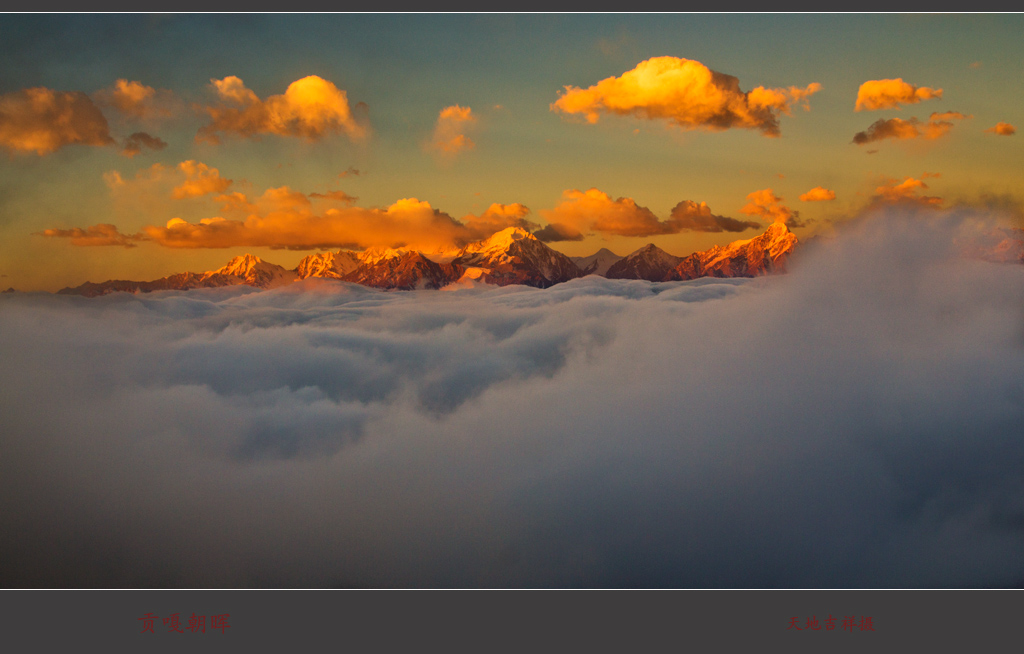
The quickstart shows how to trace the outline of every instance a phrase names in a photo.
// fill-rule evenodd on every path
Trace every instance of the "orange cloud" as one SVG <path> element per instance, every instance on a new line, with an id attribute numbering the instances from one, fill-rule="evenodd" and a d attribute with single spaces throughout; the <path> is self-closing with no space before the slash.
<path id="1" fill-rule="evenodd" d="M 959 112 L 931 113 L 928 122 L 922 122 L 915 117 L 905 121 L 898 118 L 885 120 L 881 119 L 872 124 L 867 130 L 854 135 L 853 143 L 860 145 L 889 138 L 898 139 L 937 139 L 947 134 L 954 126 L 953 120 L 963 120 L 973 117 Z"/>
<path id="2" fill-rule="evenodd" d="M 167 143 L 161 139 L 144 132 L 136 132 L 126 138 L 121 154 L 125 156 L 132 157 L 142 152 L 143 148 L 159 151 L 167 147 Z"/>
<path id="3" fill-rule="evenodd" d="M 803 227 L 804 223 L 798 220 L 799 212 L 791 209 L 780 203 L 785 199 L 775 195 L 772 189 L 768 188 L 750 193 L 747 197 L 748 203 L 740 209 L 743 214 L 758 216 L 771 221 L 785 224 L 789 227 Z"/>
<path id="4" fill-rule="evenodd" d="M 873 199 L 873 204 L 908 204 L 936 209 L 942 205 L 943 199 L 939 197 L 918 195 L 918 190 L 929 188 L 927 184 L 921 180 L 906 176 L 902 182 L 892 179 L 888 179 L 880 186 L 876 188 L 876 194 Z M 937 177 L 940 175 L 926 173 L 921 177 Z"/>
<path id="5" fill-rule="evenodd" d="M 25 153 L 33 152 L 41 156 L 55 151 L 67 145 L 77 144 L 105 146 L 114 144 L 114 140 L 110 135 L 107 121 L 99 109 L 87 95 L 81 92 L 58 92 L 41 86 L 0 95 L 0 144 L 12 152 Z"/>
<path id="6" fill-rule="evenodd" d="M 170 91 L 164 90 L 158 91 L 137 81 L 129 81 L 125 79 L 118 79 L 112 87 L 99 91 L 94 94 L 97 100 L 102 104 L 112 107 L 123 114 L 140 119 L 155 117 L 167 118 L 174 113 L 174 96 Z"/>
<path id="7" fill-rule="evenodd" d="M 493 203 L 481 215 L 468 214 L 461 219 L 469 233 L 468 240 L 480 240 L 509 227 L 520 227 L 528 231 L 536 230 L 539 225 L 524 218 L 530 213 L 530 209 L 520 203 L 505 204 Z"/>
<path id="8" fill-rule="evenodd" d="M 757 223 L 752 221 L 742 221 L 732 218 L 712 214 L 708 205 L 704 202 L 697 203 L 692 201 L 685 200 L 680 202 L 672 209 L 668 223 L 674 227 L 676 231 L 719 232 L 740 232 L 750 228 L 757 228 L 761 226 Z"/>
<path id="9" fill-rule="evenodd" d="M 254 203 L 250 202 L 245 194 L 238 192 L 231 192 L 233 193 L 220 195 L 213 198 L 218 202 L 222 203 L 220 211 L 223 213 L 248 215 L 246 214 L 258 212 L 258 208 Z"/>
<path id="10" fill-rule="evenodd" d="M 553 209 L 539 211 L 548 223 L 557 223 L 571 234 L 590 230 L 603 233 L 624 236 L 647 236 L 672 233 L 679 231 L 674 226 L 663 223 L 647 208 L 638 205 L 630 198 L 621 197 L 615 200 L 595 187 L 583 192 L 574 189 L 563 191 L 563 202 Z"/>
<path id="11" fill-rule="evenodd" d="M 1011 124 L 1004 122 L 999 122 L 994 126 L 983 131 L 991 133 L 998 135 L 1007 136 L 1015 134 L 1016 128 Z"/>
<path id="12" fill-rule="evenodd" d="M 211 193 L 222 193 L 231 185 L 233 180 L 222 178 L 217 168 L 211 168 L 203 163 L 190 160 L 179 163 L 178 168 L 187 175 L 185 181 L 172 190 L 171 198 L 178 199 L 197 197 Z"/>
<path id="13" fill-rule="evenodd" d="M 62 229 L 47 229 L 38 234 L 48 237 L 61 238 L 68 238 L 73 245 L 80 246 L 122 246 L 128 248 L 136 247 L 138 241 L 147 240 L 146 236 L 142 233 L 129 235 L 120 233 L 117 227 L 111 224 L 97 224 L 84 229 L 80 228 Z"/>
<path id="14" fill-rule="evenodd" d="M 246 205 L 258 209 L 243 219 L 229 219 L 219 216 L 189 222 L 180 218 L 172 218 L 163 226 L 146 226 L 140 234 L 123 235 L 113 225 L 97 225 L 84 229 L 46 230 L 45 235 L 67 237 L 76 245 L 129 245 L 137 241 L 151 241 L 166 247 L 189 248 L 268 247 L 274 249 L 303 250 L 337 248 L 404 247 L 432 251 L 460 246 L 478 238 L 489 236 L 491 232 L 478 232 L 482 225 L 464 225 L 447 214 L 433 209 L 429 203 L 410 198 L 400 200 L 385 209 L 352 207 L 330 208 L 319 214 L 313 212 L 311 203 L 302 194 L 287 187 L 269 190 L 253 203 L 249 203 L 241 193 L 235 193 L 217 199 L 235 203 L 239 209 Z M 478 222 L 504 215 L 509 223 L 526 209 L 520 205 L 494 205 Z"/>
<path id="15" fill-rule="evenodd" d="M 631 237 L 642 237 L 675 234 L 685 231 L 712 232 L 737 232 L 761 226 L 757 223 L 712 214 L 707 204 L 685 200 L 678 203 L 672 210 L 668 219 L 661 220 L 647 208 L 636 204 L 634 199 L 623 197 L 613 200 L 610 196 L 595 188 L 583 192 L 574 189 L 563 191 L 563 202 L 553 209 L 539 211 L 549 224 L 536 235 L 543 240 L 551 241 L 568 240 L 581 240 L 586 232 L 596 232 Z"/>
<path id="16" fill-rule="evenodd" d="M 829 201 L 834 200 L 836 196 L 834 191 L 818 186 L 799 196 L 799 200 L 806 202 Z"/>
<path id="17" fill-rule="evenodd" d="M 170 220 L 166 227 L 147 226 L 143 231 L 150 239 L 166 247 L 189 248 L 265 247 L 298 250 L 336 248 L 409 247 L 428 251 L 465 243 L 468 235 L 465 226 L 414 197 L 400 200 L 383 210 L 356 207 L 328 209 L 321 214 L 314 214 L 309 206 L 299 204 L 262 214 L 252 214 L 244 220 L 227 220 L 219 217 L 192 223 L 179 219 Z M 292 198 L 290 190 L 277 189 L 278 200 Z"/>
<path id="18" fill-rule="evenodd" d="M 925 100 L 942 98 L 943 90 L 924 87 L 918 87 L 905 82 L 900 78 L 894 79 L 872 80 L 863 83 L 859 88 L 854 111 L 886 109 L 900 109 L 902 104 L 916 104 Z"/>
<path id="19" fill-rule="evenodd" d="M 262 101 L 235 75 L 219 80 L 210 80 L 221 104 L 204 108 L 212 120 L 211 124 L 200 128 L 196 140 L 219 144 L 221 134 L 232 134 L 245 138 L 256 138 L 264 134 L 302 138 L 308 141 L 316 141 L 331 135 L 343 132 L 352 140 L 360 140 L 368 135 L 368 126 L 354 116 L 345 91 L 337 88 L 334 84 L 314 74 L 291 83 L 283 95 L 273 95 Z"/>
<path id="20" fill-rule="evenodd" d="M 462 107 L 458 105 L 454 105 L 441 109 L 435 128 L 432 140 L 429 147 L 444 155 L 454 155 L 462 151 L 474 148 L 476 144 L 466 133 L 476 126 L 477 120 L 470 107 Z"/>
<path id="21" fill-rule="evenodd" d="M 645 119 L 664 119 L 683 129 L 701 129 L 719 131 L 734 128 L 758 129 L 766 136 L 779 136 L 778 113 L 788 114 L 796 103 L 808 109 L 807 98 L 821 89 L 821 84 L 813 83 L 802 89 L 794 86 L 784 89 L 756 88 L 749 92 L 742 92 L 736 77 L 714 71 L 697 61 L 667 56 L 648 59 L 618 77 L 609 77 L 586 89 L 566 85 L 559 99 L 549 107 L 553 111 L 583 115 L 589 123 L 597 123 L 601 114 L 629 115 Z"/>

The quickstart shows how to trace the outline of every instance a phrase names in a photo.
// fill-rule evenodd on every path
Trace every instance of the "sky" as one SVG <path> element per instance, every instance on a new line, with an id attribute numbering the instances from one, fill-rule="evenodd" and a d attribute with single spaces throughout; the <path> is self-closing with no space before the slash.
<path id="1" fill-rule="evenodd" d="M 1024 266 L 1020 265 L 1021 219 L 1021 15 L 449 15 L 0 15 L 0 285 L 23 291 L 0 296 L 0 587 L 359 587 L 1018 588 L 1024 585 L 1024 383 Z M 543 289 L 464 282 L 438 290 L 388 291 L 315 277 L 268 290 L 245 286 L 86 297 L 51 293 L 67 285 L 215 269 L 244 251 L 288 267 L 322 249 L 404 246 L 435 253 L 516 225 L 571 256 L 607 248 L 622 255 L 651 242 L 677 255 L 752 236 L 782 222 L 801 238 L 782 275 L 656 283 L 588 276 Z"/>
<path id="2" fill-rule="evenodd" d="M 430 251 L 460 246 L 508 226 L 525 226 L 568 255 L 584 257 L 604 246 L 622 256 L 650 242 L 677 256 L 754 235 L 773 221 L 785 221 L 800 238 L 833 231 L 836 225 L 881 204 L 910 203 L 938 208 L 987 207 L 999 210 L 1003 223 L 1021 227 L 1021 113 L 1024 17 L 1012 15 L 837 14 L 497 15 L 9 15 L 0 17 L 0 286 L 43 291 L 110 279 L 153 279 L 177 272 L 212 270 L 245 251 L 290 268 L 306 255 L 325 249 L 403 246 Z"/>

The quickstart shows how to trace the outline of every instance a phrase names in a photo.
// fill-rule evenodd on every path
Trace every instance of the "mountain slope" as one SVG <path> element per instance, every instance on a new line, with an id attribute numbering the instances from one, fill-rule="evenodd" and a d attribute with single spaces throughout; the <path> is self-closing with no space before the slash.
<path id="1" fill-rule="evenodd" d="M 388 250 L 373 253 L 366 257 L 366 261 L 351 272 L 340 278 L 345 281 L 382 289 L 407 290 L 430 289 L 438 289 L 459 279 L 464 271 L 463 267 L 451 264 L 439 264 L 427 259 L 420 251 Z"/>
<path id="2" fill-rule="evenodd" d="M 580 270 L 583 275 L 596 274 L 594 275 L 605 276 L 610 266 L 625 257 L 617 255 L 606 248 L 602 248 L 594 254 L 584 257 L 570 257 Z"/>
<path id="3" fill-rule="evenodd" d="M 111 280 L 100 283 L 87 282 L 77 287 L 69 287 L 59 290 L 57 294 L 76 295 L 94 297 L 115 292 L 142 293 L 163 290 L 189 290 L 197 288 L 209 288 L 244 284 L 265 289 L 285 285 L 298 279 L 297 274 L 278 265 L 266 262 L 251 254 L 247 254 L 231 259 L 223 268 L 202 273 L 184 272 L 149 281 Z"/>
<path id="4" fill-rule="evenodd" d="M 610 266 L 605 275 L 608 279 L 641 279 L 649 281 L 663 281 L 679 263 L 681 259 L 668 253 L 652 244 L 648 244 L 624 257 Z"/>
<path id="5" fill-rule="evenodd" d="M 695 279 L 701 277 L 750 277 L 777 272 L 784 272 L 786 262 L 797 244 L 797 238 L 783 223 L 773 223 L 763 234 L 751 239 L 736 241 L 724 246 L 716 246 L 708 250 L 694 253 L 683 259 L 664 279 L 665 281 Z"/>
<path id="6" fill-rule="evenodd" d="M 511 227 L 494 234 L 489 238 L 469 245 L 462 249 L 452 263 L 465 268 L 477 268 L 481 270 L 479 278 L 483 282 L 502 286 L 514 284 L 522 284 L 543 288 L 582 276 L 580 269 L 565 255 L 550 248 L 527 231 L 517 227 Z"/>
<path id="7" fill-rule="evenodd" d="M 361 263 L 358 253 L 350 251 L 340 251 L 336 252 L 323 252 L 307 256 L 300 261 L 296 269 L 299 279 L 305 279 L 311 277 L 318 277 L 339 279 L 355 270 Z"/>

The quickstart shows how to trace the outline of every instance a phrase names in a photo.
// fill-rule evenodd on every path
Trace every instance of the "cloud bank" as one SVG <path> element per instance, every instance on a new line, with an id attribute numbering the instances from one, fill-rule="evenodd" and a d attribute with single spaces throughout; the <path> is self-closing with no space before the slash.
<path id="1" fill-rule="evenodd" d="M 951 214 L 905 215 L 889 212 L 853 223 L 835 240 L 792 260 L 788 275 L 744 281 L 710 279 L 659 284 L 588 277 L 547 289 L 470 287 L 447 291 L 389 293 L 327 280 L 263 293 L 241 288 L 84 298 L 38 294 L 0 295 L 0 445 L 0 578 L 5 586 L 297 586 L 898 587 L 1015 586 L 1024 581 L 1023 367 L 1024 267 L 960 258 L 953 241 L 987 233 L 991 221 Z"/>

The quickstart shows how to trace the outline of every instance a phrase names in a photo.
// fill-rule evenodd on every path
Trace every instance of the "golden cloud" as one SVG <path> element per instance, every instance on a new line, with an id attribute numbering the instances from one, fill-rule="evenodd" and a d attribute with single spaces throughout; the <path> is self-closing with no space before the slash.
<path id="1" fill-rule="evenodd" d="M 172 116 L 175 112 L 175 100 L 171 91 L 163 90 L 158 91 L 154 88 L 137 81 L 129 81 L 125 79 L 118 79 L 111 87 L 97 92 L 94 95 L 101 104 L 112 107 L 124 115 L 141 119 L 157 117 L 164 118 Z"/>
<path id="2" fill-rule="evenodd" d="M 853 143 L 860 145 L 890 138 L 895 139 L 937 139 L 947 134 L 954 126 L 953 120 L 965 120 L 973 117 L 959 112 L 937 112 L 931 114 L 927 122 L 923 122 L 914 117 L 907 120 L 896 118 L 886 120 L 881 119 L 872 124 L 866 131 L 856 133 L 853 138 Z"/>
<path id="3" fill-rule="evenodd" d="M 674 225 L 663 223 L 647 208 L 638 205 L 631 198 L 621 197 L 615 200 L 605 193 L 595 188 L 583 192 L 575 189 L 563 191 L 563 202 L 553 209 L 540 211 L 541 215 L 550 223 L 556 223 L 574 233 L 592 231 L 623 236 L 647 236 L 674 233 L 678 230 Z"/>
<path id="4" fill-rule="evenodd" d="M 192 160 L 179 163 L 178 167 L 186 176 L 186 180 L 172 190 L 171 197 L 175 199 L 191 198 L 213 193 L 222 193 L 231 185 L 233 180 L 222 178 L 217 168 L 211 168 L 206 164 Z"/>
<path id="5" fill-rule="evenodd" d="M 894 79 L 872 80 L 863 83 L 859 88 L 854 111 L 886 109 L 900 109 L 902 104 L 915 104 L 925 100 L 942 98 L 943 90 L 924 87 L 918 87 L 905 82 L 900 78 Z"/>
<path id="6" fill-rule="evenodd" d="M 467 132 L 476 126 L 477 120 L 470 107 L 462 107 L 458 105 L 453 105 L 442 109 L 437 120 L 432 140 L 428 147 L 442 154 L 450 156 L 475 147 L 474 141 L 468 136 Z"/>
<path id="7" fill-rule="evenodd" d="M 509 227 L 520 227 L 528 231 L 534 231 L 539 225 L 524 218 L 531 212 L 529 208 L 520 203 L 505 204 L 493 203 L 481 215 L 468 214 L 461 219 L 468 232 L 467 240 L 480 240 Z"/>
<path id="8" fill-rule="evenodd" d="M 415 198 L 401 199 L 384 210 L 353 207 L 328 209 L 321 214 L 314 214 L 309 205 L 296 204 L 290 207 L 261 214 L 253 214 L 242 220 L 215 218 L 192 223 L 179 219 L 170 221 L 166 227 L 147 226 L 143 231 L 150 239 L 166 247 L 189 248 L 265 247 L 298 250 L 335 248 L 408 247 L 430 251 L 464 243 L 467 236 L 466 228 L 446 214 Z M 295 199 L 294 192 L 285 187 L 276 190 L 276 200 Z"/>
<path id="9" fill-rule="evenodd" d="M 42 235 L 69 238 L 74 245 L 121 245 L 129 247 L 140 241 L 150 241 L 166 247 L 185 248 L 269 247 L 273 249 L 302 250 L 332 248 L 408 247 L 429 252 L 461 246 L 511 226 L 534 229 L 537 225 L 524 219 L 530 210 L 522 204 L 493 204 L 480 215 L 469 214 L 461 222 L 415 198 L 401 199 L 385 209 L 329 206 L 320 212 L 305 194 L 285 186 L 266 190 L 262 196 L 251 201 L 242 193 L 225 194 L 214 198 L 223 203 L 222 210 L 227 214 L 245 214 L 239 220 L 216 215 L 192 223 L 176 216 L 162 226 L 147 226 L 139 234 L 123 235 L 112 224 L 65 230 L 48 229 Z"/>
<path id="10" fill-rule="evenodd" d="M 55 151 L 67 145 L 78 144 L 98 146 L 114 145 L 114 140 L 110 135 L 107 121 L 99 109 L 87 95 L 81 92 L 61 92 L 42 87 L 36 87 L 0 95 L 0 144 L 13 152 L 24 153 L 34 152 L 41 156 Z"/>
<path id="11" fill-rule="evenodd" d="M 196 137 L 197 141 L 220 143 L 220 134 L 232 134 L 245 138 L 256 138 L 265 134 L 302 138 L 308 141 L 316 141 L 338 133 L 345 133 L 351 140 L 360 140 L 368 135 L 368 126 L 354 116 L 345 91 L 338 88 L 332 83 L 314 74 L 291 83 L 283 95 L 273 95 L 262 101 L 238 77 L 230 76 L 220 80 L 211 80 L 211 85 L 222 103 L 204 108 L 213 122 L 201 128 Z"/>
<path id="12" fill-rule="evenodd" d="M 994 126 L 983 131 L 1003 136 L 1009 136 L 1015 134 L 1016 128 L 1011 124 L 1004 122 L 999 122 Z"/>
<path id="13" fill-rule="evenodd" d="M 231 192 L 233 193 L 219 195 L 213 199 L 222 204 L 220 210 L 222 213 L 247 215 L 251 213 L 256 213 L 259 209 L 254 203 L 250 202 L 247 196 L 240 192 Z"/>
<path id="14" fill-rule="evenodd" d="M 697 61 L 668 56 L 650 58 L 618 77 L 609 77 L 586 89 L 566 85 L 558 100 L 550 105 L 550 109 L 568 114 L 580 114 L 590 123 L 597 123 L 601 114 L 628 115 L 645 119 L 664 119 L 683 129 L 701 129 L 719 131 L 734 128 L 758 129 L 764 136 L 779 136 L 778 114 L 789 114 L 795 104 L 808 109 L 808 97 L 821 89 L 821 84 L 813 83 L 804 88 L 795 87 L 772 89 L 758 87 L 749 92 L 742 92 L 736 77 L 714 71 Z"/>
<path id="15" fill-rule="evenodd" d="M 120 233 L 117 227 L 111 224 L 97 224 L 84 229 L 80 228 L 62 229 L 47 229 L 38 234 L 48 237 L 61 238 L 68 238 L 73 245 L 80 246 L 122 246 L 128 248 L 136 247 L 138 241 L 147 240 L 146 236 L 142 233 L 129 235 Z"/>
<path id="16" fill-rule="evenodd" d="M 818 186 L 799 196 L 799 200 L 806 202 L 830 201 L 835 199 L 835 192 L 831 190 Z"/>
<path id="17" fill-rule="evenodd" d="M 944 200 L 939 197 L 918 195 L 918 190 L 930 188 L 923 180 L 907 177 L 901 182 L 894 179 L 886 179 L 882 185 L 876 188 L 873 204 L 907 204 L 930 208 L 940 208 Z M 925 173 L 922 177 L 938 177 L 941 175 Z"/>
<path id="18" fill-rule="evenodd" d="M 799 212 L 791 209 L 782 204 L 783 198 L 776 196 L 771 188 L 751 192 L 747 197 L 748 203 L 740 209 L 743 214 L 758 216 L 771 221 L 785 224 L 789 227 L 803 227 L 804 223 L 798 220 Z"/>

